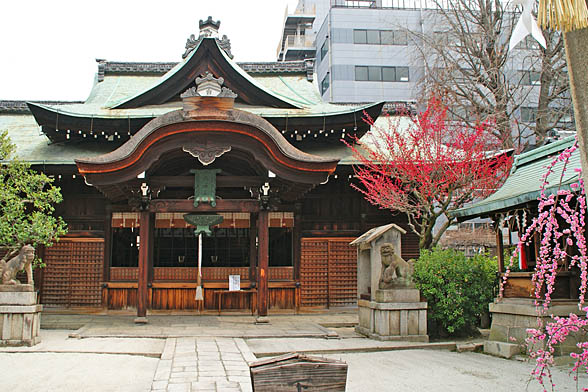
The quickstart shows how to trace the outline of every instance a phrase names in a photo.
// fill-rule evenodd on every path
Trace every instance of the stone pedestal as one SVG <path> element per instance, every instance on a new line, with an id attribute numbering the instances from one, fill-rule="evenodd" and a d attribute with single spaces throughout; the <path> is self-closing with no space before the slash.
<path id="1" fill-rule="evenodd" d="M 484 352 L 501 357 L 509 358 L 523 351 L 525 340 L 528 336 L 527 328 L 536 328 L 538 324 L 537 319 L 538 315 L 533 299 L 521 298 L 504 298 L 489 304 L 489 309 L 492 316 L 492 321 L 489 339 L 484 345 Z M 547 315 L 568 316 L 571 312 L 582 316 L 586 314 L 578 309 L 578 302 L 571 300 L 553 300 L 543 318 L 545 323 L 553 320 Z M 555 347 L 555 355 L 568 355 L 572 352 L 577 352 L 576 342 L 586 340 L 584 336 L 569 335 L 564 343 Z M 530 347 L 534 350 L 541 347 Z"/>
<path id="2" fill-rule="evenodd" d="M 40 313 L 42 309 L 42 305 L 37 305 L 37 295 L 32 285 L 0 285 L 0 346 L 32 346 L 40 342 L 39 332 L 40 326 Z"/>
<path id="3" fill-rule="evenodd" d="M 428 342 L 427 327 L 427 302 L 420 302 L 420 293 L 418 289 L 412 288 L 401 288 L 397 289 L 375 290 L 375 301 L 363 300 L 358 300 L 359 324 L 356 328 L 357 332 L 374 339 L 385 340 Z"/>
<path id="4" fill-rule="evenodd" d="M 419 290 L 413 287 L 412 288 L 404 287 L 405 288 L 385 289 L 380 289 L 376 290 L 374 300 L 375 298 L 375 302 L 396 303 L 420 303 L 420 294 Z"/>

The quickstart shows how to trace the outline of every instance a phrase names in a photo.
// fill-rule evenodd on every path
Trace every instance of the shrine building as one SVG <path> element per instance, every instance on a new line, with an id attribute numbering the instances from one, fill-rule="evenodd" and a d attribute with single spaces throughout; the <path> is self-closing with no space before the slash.
<path id="1" fill-rule="evenodd" d="M 220 23 L 210 19 L 200 22 L 200 34 L 189 38 L 179 63 L 133 63 L 99 60 L 93 89 L 85 102 L 44 102 L 0 101 L 0 130 L 7 130 L 20 159 L 30 162 L 34 169 L 52 175 L 65 200 L 55 210 L 68 223 L 68 234 L 51 248 L 37 249 L 47 267 L 36 271 L 36 283 L 41 303 L 47 307 L 135 309 L 141 318 L 150 310 L 197 310 L 196 291 L 201 281 L 204 309 L 223 311 L 234 309 L 250 310 L 263 317 L 273 310 L 357 305 L 356 249 L 348 244 L 371 227 L 393 223 L 408 230 L 402 242 L 402 256 L 406 259 L 418 256 L 418 238 L 410 234 L 405 218 L 370 205 L 352 187 L 354 158 L 342 139 L 350 141 L 367 133 L 370 127 L 362 120 L 365 114 L 377 119 L 384 103 L 340 106 L 323 102 L 313 75 L 312 60 L 259 63 L 235 63 L 228 38 L 217 35 Z M 230 275 L 239 277 L 241 292 L 228 292 Z"/>

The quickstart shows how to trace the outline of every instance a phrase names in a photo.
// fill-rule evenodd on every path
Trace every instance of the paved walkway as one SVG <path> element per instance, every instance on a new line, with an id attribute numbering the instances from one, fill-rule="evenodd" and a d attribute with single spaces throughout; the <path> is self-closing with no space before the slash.
<path id="1" fill-rule="evenodd" d="M 248 363 L 257 360 L 242 338 L 228 338 L 208 337 L 186 338 L 168 338 L 156 371 L 152 385 L 152 391 L 182 392 L 199 391 L 238 391 L 245 392 L 252 391 Z"/>
<path id="2" fill-rule="evenodd" d="M 76 339 L 67 339 L 68 349 L 63 350 L 63 332 L 50 334 L 51 338 L 32 348 L 21 348 L 13 351 L 44 352 L 103 352 L 105 342 L 116 342 L 119 349 L 115 351 L 121 354 L 147 355 L 159 349 L 161 353 L 151 384 L 151 391 L 170 392 L 213 391 L 236 391 L 247 392 L 252 390 L 248 364 L 258 360 L 244 339 L 256 339 L 263 340 L 271 338 L 306 339 L 318 338 L 322 340 L 339 336 L 330 327 L 350 326 L 357 322 L 357 314 L 355 310 L 337 313 L 298 314 L 272 314 L 268 324 L 255 324 L 255 318 L 249 315 L 174 315 L 152 314 L 148 316 L 148 324 L 138 325 L 134 323 L 134 314 L 99 314 L 81 315 L 46 312 L 42 315 L 42 328 L 56 330 L 66 328 L 76 329 L 68 335 Z M 141 341 L 145 348 L 137 348 L 132 341 Z M 165 341 L 163 349 L 157 342 Z"/>

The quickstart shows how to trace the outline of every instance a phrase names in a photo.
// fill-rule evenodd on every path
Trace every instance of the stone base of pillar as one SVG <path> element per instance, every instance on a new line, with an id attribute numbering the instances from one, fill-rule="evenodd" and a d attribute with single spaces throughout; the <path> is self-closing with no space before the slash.
<path id="1" fill-rule="evenodd" d="M 137 324 L 147 324 L 148 322 L 148 321 L 147 317 L 137 317 L 134 319 L 134 323 Z"/>
<path id="2" fill-rule="evenodd" d="M 0 285 L 0 346 L 32 346 L 40 342 L 39 329 L 40 331 L 40 313 L 42 310 L 42 305 L 37 305 L 37 295 L 32 285 Z"/>
<path id="3" fill-rule="evenodd" d="M 257 316 L 255 320 L 255 324 L 266 324 L 270 323 L 269 317 L 265 316 Z"/>
<path id="4" fill-rule="evenodd" d="M 380 302 L 364 300 L 358 300 L 359 321 L 359 325 L 354 329 L 359 333 L 373 339 L 391 341 L 405 341 L 428 342 L 429 338 L 427 334 L 427 302 Z"/>

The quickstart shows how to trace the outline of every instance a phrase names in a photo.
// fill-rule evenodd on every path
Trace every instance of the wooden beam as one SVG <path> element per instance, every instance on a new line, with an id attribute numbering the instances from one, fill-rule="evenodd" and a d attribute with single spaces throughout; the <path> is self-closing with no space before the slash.
<path id="1" fill-rule="evenodd" d="M 150 211 L 140 211 L 140 228 L 139 233 L 140 239 L 139 244 L 138 277 L 137 308 L 137 318 L 136 322 L 145 323 L 148 295 L 148 289 L 147 285 L 148 281 L 148 266 L 149 262 L 148 258 L 149 254 Z"/>
<path id="2" fill-rule="evenodd" d="M 161 199 L 155 199 L 150 202 L 149 209 L 150 212 L 209 212 L 213 213 L 218 212 L 255 212 L 259 211 L 259 201 L 251 199 L 232 199 L 224 200 L 222 199 L 216 200 L 216 207 L 212 207 L 210 204 L 204 203 L 200 203 L 198 207 L 194 207 L 194 203 L 193 200 Z"/>
<path id="3" fill-rule="evenodd" d="M 222 176 L 220 175 L 216 177 L 216 184 L 217 188 L 232 187 L 246 187 L 253 186 L 251 187 L 261 186 L 266 180 L 264 178 L 257 176 Z M 194 176 L 153 176 L 147 178 L 147 182 L 152 186 L 181 187 L 194 188 Z"/>
<path id="4" fill-rule="evenodd" d="M 258 317 L 266 317 L 268 308 L 268 277 L 269 271 L 268 267 L 269 255 L 269 237 L 268 218 L 269 214 L 267 210 L 263 210 L 259 212 L 258 219 L 258 269 L 258 280 L 257 284 L 258 290 L 258 299 L 257 297 L 258 313 Z"/>

